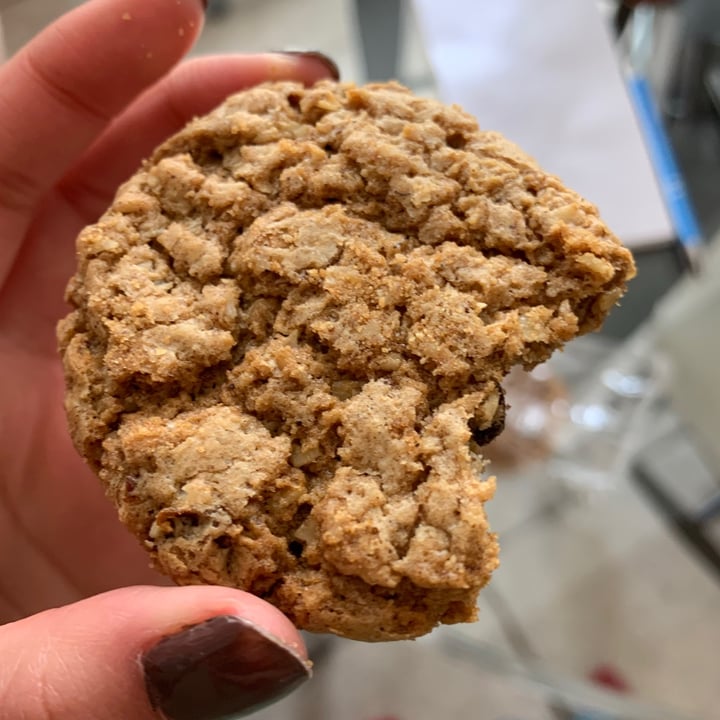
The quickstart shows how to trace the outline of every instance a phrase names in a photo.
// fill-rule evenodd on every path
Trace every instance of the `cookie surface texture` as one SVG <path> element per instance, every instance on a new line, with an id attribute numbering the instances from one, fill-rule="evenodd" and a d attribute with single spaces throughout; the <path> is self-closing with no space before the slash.
<path id="1" fill-rule="evenodd" d="M 66 406 L 75 445 L 102 480 L 123 521 L 142 542 L 158 568 L 180 584 L 209 583 L 240 587 L 271 601 L 301 628 L 370 641 L 420 636 L 438 624 L 474 620 L 478 593 L 498 564 L 498 545 L 487 523 L 484 504 L 493 496 L 494 480 L 485 473 L 481 447 L 501 429 L 505 410 L 500 382 L 514 364 L 532 368 L 571 338 L 598 327 L 634 273 L 632 258 L 598 218 L 596 210 L 496 133 L 484 132 L 460 109 L 417 97 L 397 84 L 358 87 L 327 82 L 308 88 L 291 83 L 265 85 L 237 94 L 166 142 L 118 192 L 110 209 L 77 239 L 78 269 L 67 290 L 73 312 L 58 327 L 67 384 Z"/>

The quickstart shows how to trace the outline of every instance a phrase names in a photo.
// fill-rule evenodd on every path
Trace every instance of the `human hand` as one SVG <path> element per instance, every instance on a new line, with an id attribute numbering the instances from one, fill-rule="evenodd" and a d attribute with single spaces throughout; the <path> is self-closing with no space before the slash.
<path id="1" fill-rule="evenodd" d="M 163 581 L 149 567 L 145 554 L 120 524 L 96 480 L 71 446 L 62 407 L 63 379 L 55 342 L 55 323 L 65 312 L 62 291 L 74 268 L 74 238 L 82 227 L 95 220 L 110 202 L 115 189 L 157 144 L 195 115 L 206 112 L 232 92 L 267 79 L 284 78 L 310 82 L 332 74 L 324 60 L 312 55 L 280 54 L 202 58 L 174 67 L 192 44 L 202 25 L 202 0 L 91 0 L 59 20 L 0 68 L 0 422 L 0 622 L 15 621 L 49 607 L 64 606 L 115 587 Z M 282 650 L 283 643 L 302 648 L 302 641 L 284 617 L 265 603 L 237 591 L 219 588 L 133 588 L 100 596 L 0 627 L 0 647 L 6 660 L 0 672 L 0 718 L 155 718 L 145 695 L 137 658 L 163 636 L 216 615 L 241 616 L 280 639 L 281 644 L 259 642 L 265 657 L 279 651 L 288 677 L 265 691 L 267 695 L 307 675 L 302 662 Z M 178 717 L 213 717 L 212 702 L 206 698 L 206 714 L 194 714 L 190 703 Z M 235 652 L 233 672 L 253 670 Z M 229 622 L 246 643 L 249 636 L 235 621 Z"/>

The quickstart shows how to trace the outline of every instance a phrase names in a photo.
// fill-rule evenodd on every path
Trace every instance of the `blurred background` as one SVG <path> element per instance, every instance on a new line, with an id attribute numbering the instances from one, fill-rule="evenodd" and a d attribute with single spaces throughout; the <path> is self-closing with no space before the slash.
<path id="1" fill-rule="evenodd" d="M 210 0 L 208 21 L 194 53 L 297 49 L 320 50 L 336 60 L 346 81 L 398 79 L 418 93 L 463 105 L 486 128 L 502 131 L 594 203 L 618 235 L 635 253 L 640 274 L 602 333 L 576 342 L 544 367 L 509 378 L 511 410 L 506 433 L 488 450 L 499 478 L 497 498 L 487 507 L 492 526 L 500 535 L 503 562 L 490 587 L 481 594 L 481 621 L 471 626 L 444 628 L 417 642 L 373 646 L 320 637 L 308 638 L 317 660 L 315 681 L 293 696 L 257 716 L 271 720 L 320 718 L 358 720 L 417 720 L 474 717 L 491 720 L 605 720 L 720 719 L 720 367 L 720 180 L 720 0 L 645 2 L 597 0 Z M 3 53 L 11 55 L 46 24 L 80 2 L 73 0 L 0 0 Z"/>

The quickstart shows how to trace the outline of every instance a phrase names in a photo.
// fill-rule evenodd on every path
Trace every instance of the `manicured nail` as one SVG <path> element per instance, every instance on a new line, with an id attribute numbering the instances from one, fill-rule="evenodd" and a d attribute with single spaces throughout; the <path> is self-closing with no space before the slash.
<path id="1" fill-rule="evenodd" d="M 204 10 L 207 10 L 209 0 L 201 0 Z"/>
<path id="2" fill-rule="evenodd" d="M 296 652 L 248 621 L 234 616 L 218 616 L 166 637 L 142 656 L 146 688 L 153 709 L 161 711 L 168 720 L 213 720 L 250 713 L 283 697 L 310 677 L 309 665 Z"/>
<path id="3" fill-rule="evenodd" d="M 334 80 L 340 80 L 340 71 L 338 66 L 333 59 L 321 52 L 317 51 L 287 50 L 277 51 L 282 54 L 303 57 L 316 60 L 323 64 Z"/>

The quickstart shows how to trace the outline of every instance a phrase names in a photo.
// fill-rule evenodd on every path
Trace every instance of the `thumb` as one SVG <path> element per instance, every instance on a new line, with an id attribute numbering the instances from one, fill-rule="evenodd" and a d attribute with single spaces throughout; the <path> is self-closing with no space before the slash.
<path id="1" fill-rule="evenodd" d="M 252 595 L 228 588 L 202 586 L 175 588 L 135 587 L 114 591 L 0 627 L 0 719 L 67 720 L 92 717 L 96 720 L 149 720 L 163 717 L 169 720 L 212 720 L 251 712 L 282 697 L 311 676 L 304 646 L 298 632 L 278 610 Z"/>

